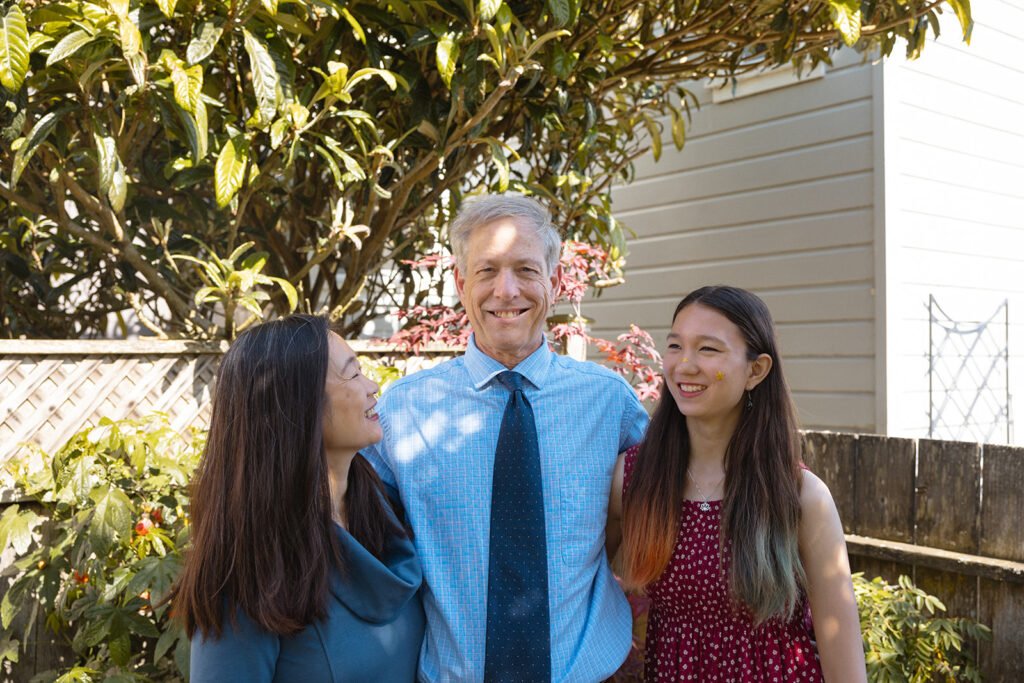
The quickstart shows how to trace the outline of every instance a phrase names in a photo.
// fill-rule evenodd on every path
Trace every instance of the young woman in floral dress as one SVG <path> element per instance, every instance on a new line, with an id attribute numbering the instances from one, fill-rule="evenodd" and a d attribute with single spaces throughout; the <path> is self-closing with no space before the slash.
<path id="1" fill-rule="evenodd" d="M 613 546 L 620 516 L 623 545 L 623 580 L 627 588 L 646 591 L 651 600 L 644 674 L 648 681 L 736 681 L 745 683 L 785 681 L 866 682 L 858 615 L 842 529 L 833 499 L 824 483 L 800 464 L 800 438 L 788 388 L 783 377 L 771 315 L 761 299 L 743 289 L 706 286 L 689 294 L 676 308 L 664 358 L 665 392 L 651 422 L 645 441 L 620 456 L 612 498 L 608 539 Z"/>

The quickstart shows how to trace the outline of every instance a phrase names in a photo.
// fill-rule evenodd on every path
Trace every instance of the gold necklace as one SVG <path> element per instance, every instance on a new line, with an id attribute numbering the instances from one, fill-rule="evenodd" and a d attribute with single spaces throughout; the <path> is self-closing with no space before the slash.
<path id="1" fill-rule="evenodd" d="M 711 507 L 708 501 L 708 496 L 704 494 L 704 493 L 697 481 L 693 476 L 688 467 L 687 469 L 687 475 L 693 483 L 697 490 L 698 494 L 703 500 L 698 504 L 699 510 L 706 512 L 711 510 Z M 725 474 L 723 473 L 722 477 L 718 480 L 712 488 L 712 492 L 714 492 L 724 479 Z"/>

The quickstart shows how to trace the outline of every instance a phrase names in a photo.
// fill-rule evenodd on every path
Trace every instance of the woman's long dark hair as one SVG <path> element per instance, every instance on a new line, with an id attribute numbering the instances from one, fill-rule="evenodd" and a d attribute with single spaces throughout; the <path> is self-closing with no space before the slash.
<path id="1" fill-rule="evenodd" d="M 726 451 L 721 536 L 729 544 L 730 566 L 728 581 L 731 597 L 751 611 L 757 624 L 776 614 L 790 615 L 806 582 L 798 551 L 801 439 L 791 397 L 782 371 L 774 325 L 765 303 L 748 291 L 728 286 L 711 286 L 692 291 L 677 306 L 672 321 L 687 306 L 698 303 L 720 312 L 738 327 L 746 343 L 749 361 L 767 353 L 773 361 L 768 375 L 751 392 L 752 407 L 744 410 Z M 690 449 L 686 420 L 667 389 L 662 395 L 637 458 L 623 502 L 623 537 L 624 583 L 632 589 L 642 589 L 661 576 L 671 559 L 678 537 Z"/>
<path id="2" fill-rule="evenodd" d="M 325 409 L 325 383 L 328 366 L 328 322 L 320 316 L 294 315 L 254 327 L 237 338 L 221 361 L 217 377 L 210 429 L 202 458 L 192 483 L 190 548 L 186 552 L 183 570 L 171 595 L 175 612 L 190 638 L 198 629 L 205 635 L 221 634 L 226 615 L 234 622 L 237 608 L 267 631 L 290 635 L 325 615 L 330 570 L 344 571 L 344 558 L 335 535 L 322 425 Z M 350 534 L 374 555 L 381 557 L 388 533 L 405 534 L 387 515 L 383 484 L 367 461 L 356 454 L 349 471 L 345 505 Z"/>

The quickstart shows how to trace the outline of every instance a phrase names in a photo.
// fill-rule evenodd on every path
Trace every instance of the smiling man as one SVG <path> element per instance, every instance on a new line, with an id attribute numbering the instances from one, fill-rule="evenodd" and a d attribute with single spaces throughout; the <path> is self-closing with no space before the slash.
<path id="1" fill-rule="evenodd" d="M 396 381 L 377 404 L 385 439 L 363 452 L 387 483 L 399 488 L 424 567 L 427 632 L 420 655 L 418 679 L 422 681 L 600 681 L 611 675 L 627 656 L 631 640 L 630 608 L 610 572 L 604 550 L 604 533 L 611 480 L 617 454 L 641 439 L 648 417 L 627 382 L 604 367 L 555 355 L 545 342 L 544 327 L 560 276 L 560 239 L 543 206 L 521 195 L 483 196 L 466 202 L 448 230 L 456 259 L 455 284 L 474 331 L 465 355 Z"/>

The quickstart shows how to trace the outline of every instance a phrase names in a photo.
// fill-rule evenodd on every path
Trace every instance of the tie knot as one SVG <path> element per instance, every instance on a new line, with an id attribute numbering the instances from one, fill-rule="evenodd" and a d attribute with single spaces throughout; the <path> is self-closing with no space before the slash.
<path id="1" fill-rule="evenodd" d="M 513 371 L 504 371 L 497 376 L 497 380 L 511 392 L 522 391 L 522 375 Z"/>

